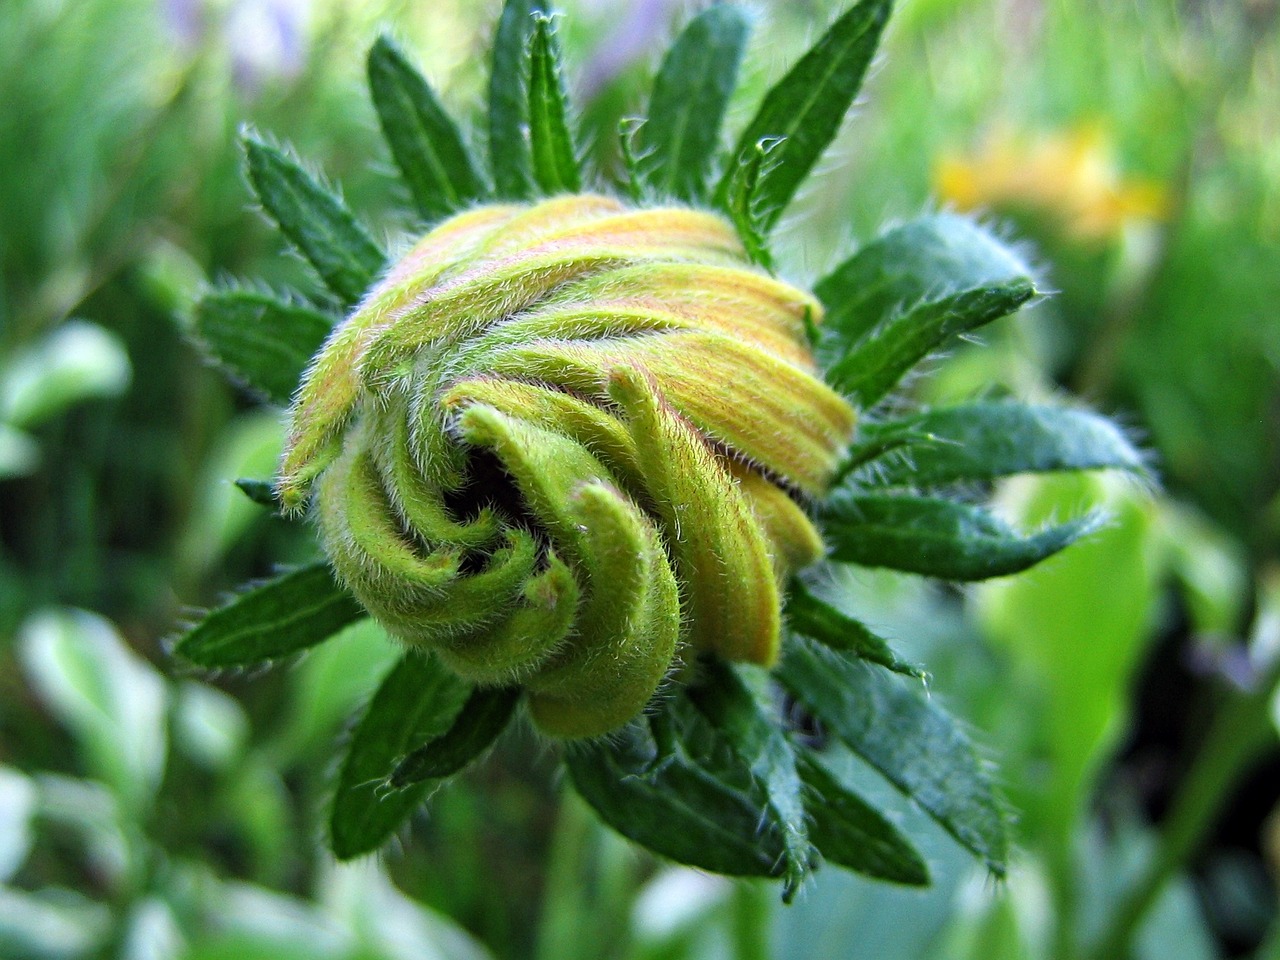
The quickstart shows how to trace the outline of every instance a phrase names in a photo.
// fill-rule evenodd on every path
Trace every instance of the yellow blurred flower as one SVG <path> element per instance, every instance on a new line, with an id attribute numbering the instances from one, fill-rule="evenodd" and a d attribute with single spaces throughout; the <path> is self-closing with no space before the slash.
<path id="1" fill-rule="evenodd" d="M 1112 140 L 1102 125 L 1088 124 L 1059 132 L 1033 135 L 1002 129 L 993 134 L 979 151 L 966 156 L 955 154 L 942 157 L 935 168 L 934 184 L 939 198 L 961 210 L 980 208 L 1017 209 L 1043 215 L 1054 221 L 1066 235 L 1082 242 L 1105 241 L 1118 235 L 1125 226 L 1134 222 L 1165 219 L 1170 204 L 1164 185 L 1149 179 L 1124 177 L 1119 169 Z"/>

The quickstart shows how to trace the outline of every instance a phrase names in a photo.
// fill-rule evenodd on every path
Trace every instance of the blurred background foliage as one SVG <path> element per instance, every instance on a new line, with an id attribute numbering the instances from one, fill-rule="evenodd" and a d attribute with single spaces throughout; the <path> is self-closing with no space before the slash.
<path id="1" fill-rule="evenodd" d="M 657 864 L 608 832 L 551 781 L 548 751 L 522 733 L 461 785 L 435 797 L 402 848 L 378 861 L 335 867 L 315 843 L 335 737 L 393 660 L 389 642 L 368 626 L 266 675 L 199 678 L 175 673 L 163 647 L 188 612 L 314 548 L 241 497 L 228 478 L 271 475 L 281 418 L 223 383 L 184 339 L 191 302 L 211 278 L 252 276 L 304 286 L 310 281 L 250 210 L 234 136 L 244 122 L 296 145 L 395 243 L 410 235 L 362 87 L 363 54 L 383 26 L 415 54 L 453 112 L 473 116 L 486 80 L 485 46 L 494 4 L 441 0 L 10 0 L 0 5 L 0 828 L 0 957 L 11 958 L 815 958 L 1280 958 L 1280 750 L 1280 310 L 1280 17 L 1275 0 L 915 0 L 902 4 L 856 123 L 785 226 L 783 273 L 806 282 L 888 223 L 932 207 L 971 209 L 1023 243 L 1056 295 L 943 358 L 897 402 L 913 404 L 991 392 L 1060 399 L 1069 391 L 1124 422 L 1150 451 L 1162 488 L 1141 490 L 1112 476 L 1022 480 L 991 492 L 1011 518 L 1031 524 L 1090 499 L 1111 505 L 1110 527 L 1025 577 L 960 593 L 908 578 L 850 569 L 838 596 L 888 636 L 922 638 L 901 653 L 932 668 L 934 693 L 976 729 L 1016 811 L 1019 852 L 1009 881 L 997 885 L 912 809 L 900 808 L 913 836 L 928 837 L 934 888 L 908 892 L 827 870 L 787 909 L 770 889 Z M 674 0 L 575 0 L 561 26 L 598 171 L 614 174 L 617 122 L 643 105 L 653 61 L 690 9 Z M 837 2 L 761 2 L 738 121 L 838 7 Z"/>

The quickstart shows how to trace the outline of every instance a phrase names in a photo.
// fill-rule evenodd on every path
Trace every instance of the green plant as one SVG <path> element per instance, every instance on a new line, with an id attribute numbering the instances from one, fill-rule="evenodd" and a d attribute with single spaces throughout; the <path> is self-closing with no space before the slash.
<path id="1" fill-rule="evenodd" d="M 291 430 L 278 478 L 240 480 L 241 489 L 273 510 L 315 515 L 328 557 L 253 588 L 208 616 L 177 643 L 177 654 L 209 669 L 269 662 L 311 647 L 368 613 L 410 647 L 382 683 L 352 735 L 330 813 L 330 842 L 343 859 L 378 849 L 433 789 L 484 752 L 522 708 L 561 744 L 571 784 L 613 828 L 664 856 L 720 873 L 782 877 L 788 901 L 820 858 L 891 882 L 927 884 L 926 861 L 876 804 L 865 800 L 831 757 L 851 750 L 1000 875 L 1007 865 L 1007 816 L 969 738 L 921 689 L 922 670 L 907 664 L 829 590 L 840 564 L 886 567 L 949 580 L 977 581 L 1023 571 L 1098 527 L 1095 513 L 1021 533 L 964 495 L 1010 474 L 1107 468 L 1142 472 L 1141 458 L 1112 424 L 1083 410 L 988 399 L 906 413 L 894 409 L 893 390 L 926 356 L 1037 297 L 1030 271 L 1012 250 L 975 222 L 945 213 L 914 219 L 865 244 L 805 293 L 772 277 L 771 231 L 842 123 L 889 18 L 889 0 L 865 0 L 843 14 L 764 99 L 730 151 L 719 151 L 719 130 L 748 29 L 738 7 L 716 4 L 693 20 L 662 61 L 645 123 L 623 124 L 621 175 L 583 169 L 563 86 L 553 18 L 537 0 L 508 0 L 494 41 L 486 170 L 422 77 L 388 39 L 375 43 L 368 62 L 374 105 L 426 233 L 393 258 L 336 196 L 281 149 L 250 133 L 245 140 L 250 180 L 263 207 L 329 290 L 317 300 L 234 286 L 212 292 L 198 306 L 195 330 L 216 362 L 269 401 L 291 405 Z"/>

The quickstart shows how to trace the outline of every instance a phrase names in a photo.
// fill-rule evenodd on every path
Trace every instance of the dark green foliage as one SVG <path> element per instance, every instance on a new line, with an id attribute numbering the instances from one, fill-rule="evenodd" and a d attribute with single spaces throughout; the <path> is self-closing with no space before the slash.
<path id="1" fill-rule="evenodd" d="M 753 261 L 768 269 L 773 266 L 767 240 L 767 222 L 765 197 L 762 192 L 765 174 L 775 161 L 771 158 L 782 142 L 778 140 L 762 140 L 743 159 L 740 175 L 733 179 L 726 202 L 727 209 L 748 254 Z"/>
<path id="2" fill-rule="evenodd" d="M 788 626 L 791 631 L 819 642 L 835 650 L 847 652 L 896 672 L 923 679 L 923 672 L 898 660 L 886 641 L 860 622 L 817 597 L 800 578 L 792 581 L 788 591 L 785 612 Z"/>
<path id="3" fill-rule="evenodd" d="M 574 192 L 581 188 L 581 176 L 568 123 L 568 110 L 561 69 L 559 46 L 549 17 L 535 16 L 535 26 L 530 46 L 528 100 L 529 141 L 534 179 L 543 194 Z"/>
<path id="4" fill-rule="evenodd" d="M 287 238 L 312 265 L 323 282 L 344 306 L 350 307 L 360 299 L 384 266 L 386 256 L 337 195 L 324 188 L 281 150 L 251 135 L 246 135 L 243 140 L 247 158 L 249 178 L 259 201 Z"/>
<path id="5" fill-rule="evenodd" d="M 660 194 L 689 202 L 705 198 L 707 177 L 719 145 L 720 127 L 730 97 L 736 85 L 739 67 L 748 37 L 748 21 L 741 8 L 725 2 L 712 6 L 691 20 L 666 54 L 656 78 L 646 120 L 636 134 L 637 166 L 641 181 Z"/>
<path id="6" fill-rule="evenodd" d="M 505 729 L 511 720 L 520 696 L 519 687 L 475 688 L 449 728 L 437 737 L 405 756 L 396 766 L 390 778 L 390 785 L 397 790 L 427 780 L 444 778 L 458 772 L 484 752 Z"/>
<path id="7" fill-rule="evenodd" d="M 534 14 L 547 13 L 547 5 L 540 0 L 507 0 L 503 8 L 493 40 L 488 112 L 489 148 L 495 188 L 499 198 L 522 199 L 531 195 L 533 185 L 530 147 L 527 133 L 529 86 L 529 50 L 535 27 Z"/>
<path id="8" fill-rule="evenodd" d="M 927 886 L 930 882 L 929 870 L 922 856 L 886 818 L 834 775 L 813 751 L 801 748 L 797 753 L 798 770 L 805 786 L 814 800 L 807 808 L 810 838 L 826 860 L 868 876 L 912 886 Z"/>
<path id="9" fill-rule="evenodd" d="M 761 817 L 768 805 L 762 789 L 715 731 L 695 717 L 687 722 L 686 736 L 660 748 L 642 721 L 633 722 L 606 741 L 588 741 L 568 747 L 564 757 L 574 787 L 610 826 L 625 836 L 677 862 L 725 874 L 745 876 L 781 876 L 786 850 L 770 819 Z M 703 742 L 693 751 L 684 745 L 688 735 L 710 741 L 720 749 L 707 751 Z"/>
<path id="10" fill-rule="evenodd" d="M 993 873 L 1003 875 L 1008 860 L 1008 823 L 988 776 L 969 741 L 953 720 L 926 697 L 923 689 L 911 690 L 903 681 L 871 665 L 797 638 L 785 650 L 777 675 L 792 694 L 824 724 L 826 729 L 903 791 L 968 849 L 984 860 Z"/>
<path id="11" fill-rule="evenodd" d="M 1085 410 L 1004 402 L 976 402 L 928 411 L 890 422 L 865 426 L 850 458 L 869 465 L 876 486 L 938 486 L 963 481 L 987 481 L 1020 473 L 1115 468 L 1141 474 L 1146 469 L 1141 456 L 1112 421 Z M 882 454 L 862 455 L 878 449 Z M 884 454 L 896 450 L 900 452 L 890 457 Z"/>
<path id="12" fill-rule="evenodd" d="M 484 196 L 486 186 L 472 159 L 458 127 L 441 106 L 429 83 L 385 34 L 376 41 L 369 54 L 367 67 L 370 90 L 384 136 L 420 215 L 427 221 L 434 221 Z"/>
<path id="13" fill-rule="evenodd" d="M 174 650 L 175 655 L 202 667 L 215 668 L 259 665 L 295 653 L 324 641 L 343 627 L 365 616 L 364 610 L 354 598 L 335 582 L 327 564 L 316 564 L 292 572 L 247 591 L 205 617 L 198 625 L 179 640 Z"/>
<path id="14" fill-rule="evenodd" d="M 778 141 L 768 168 L 760 173 L 761 183 L 757 189 L 760 223 L 766 231 L 773 226 L 836 133 L 859 90 L 891 10 L 891 0 L 863 0 L 839 18 L 815 46 L 766 95 L 758 111 L 739 138 L 716 192 L 717 200 L 725 206 L 738 188 L 734 182 L 745 174 L 760 143 Z"/>
<path id="15" fill-rule="evenodd" d="M 275 496 L 273 484 L 269 481 L 246 478 L 240 478 L 235 481 L 235 485 L 245 496 L 258 505 L 270 508 L 274 510 L 278 508 L 278 503 Z"/>
<path id="16" fill-rule="evenodd" d="M 330 836 L 333 852 L 340 859 L 349 859 L 370 853 L 382 846 L 422 801 L 431 781 L 423 781 L 401 790 L 392 790 L 387 781 L 402 756 L 446 733 L 466 702 L 472 688 L 433 658 L 410 653 L 402 657 L 377 690 L 353 734 L 347 756 L 340 773 L 330 815 Z"/>
<path id="17" fill-rule="evenodd" d="M 874 405 L 926 356 L 964 334 L 1011 313 L 1035 296 L 1035 288 L 1019 258 L 985 231 L 964 218 L 945 214 L 921 218 L 891 231 L 866 246 L 820 282 L 814 290 L 828 310 L 818 351 L 827 369 L 828 381 L 866 407 Z"/>
<path id="18" fill-rule="evenodd" d="M 195 312 L 195 332 L 207 353 L 236 380 L 261 394 L 273 403 L 287 406 L 303 372 L 332 329 L 335 318 L 312 308 L 254 290 L 215 290 L 200 301 Z"/>
<path id="19" fill-rule="evenodd" d="M 920 304 L 892 317 L 827 370 L 828 382 L 855 399 L 863 408 L 871 407 L 885 396 L 923 359 L 955 338 L 1012 313 L 1035 295 L 1035 289 L 1028 280 L 1015 280 L 1005 285 L 978 288 Z"/>
<path id="20" fill-rule="evenodd" d="M 775 718 L 775 710 L 767 695 L 766 678 L 758 676 L 744 680 L 744 670 L 717 661 L 705 664 L 703 682 L 690 689 L 690 697 L 706 717 L 725 738 L 740 762 L 748 768 L 764 793 L 768 819 L 783 841 L 784 901 L 790 902 L 808 874 L 812 855 L 807 829 L 801 782 L 792 745 Z"/>
<path id="21" fill-rule="evenodd" d="M 1101 518 L 1094 513 L 1023 536 L 988 511 L 974 506 L 943 499 L 906 496 L 862 495 L 840 490 L 823 504 L 822 520 L 832 547 L 831 558 L 840 561 L 890 568 L 944 579 L 975 581 L 1019 572 L 1042 561 L 1098 527 Z"/>

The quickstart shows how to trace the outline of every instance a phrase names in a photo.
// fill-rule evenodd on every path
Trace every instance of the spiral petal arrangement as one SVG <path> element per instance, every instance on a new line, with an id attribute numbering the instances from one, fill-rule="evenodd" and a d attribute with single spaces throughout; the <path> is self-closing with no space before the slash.
<path id="1" fill-rule="evenodd" d="M 482 206 L 449 219 L 422 238 L 333 332 L 296 393 L 278 487 L 280 502 L 295 512 L 310 503 L 334 569 L 370 612 L 397 638 L 432 650 L 461 675 L 478 683 L 523 684 L 534 721 L 546 733 L 566 737 L 595 736 L 622 725 L 642 710 L 685 649 L 768 665 L 777 658 L 781 586 L 791 571 L 820 557 L 823 544 L 795 498 L 821 494 L 855 428 L 852 407 L 816 377 L 805 328 L 821 318 L 816 299 L 751 267 L 733 226 L 714 214 L 683 208 L 633 209 L 605 196 L 572 195 L 526 204 Z"/>

